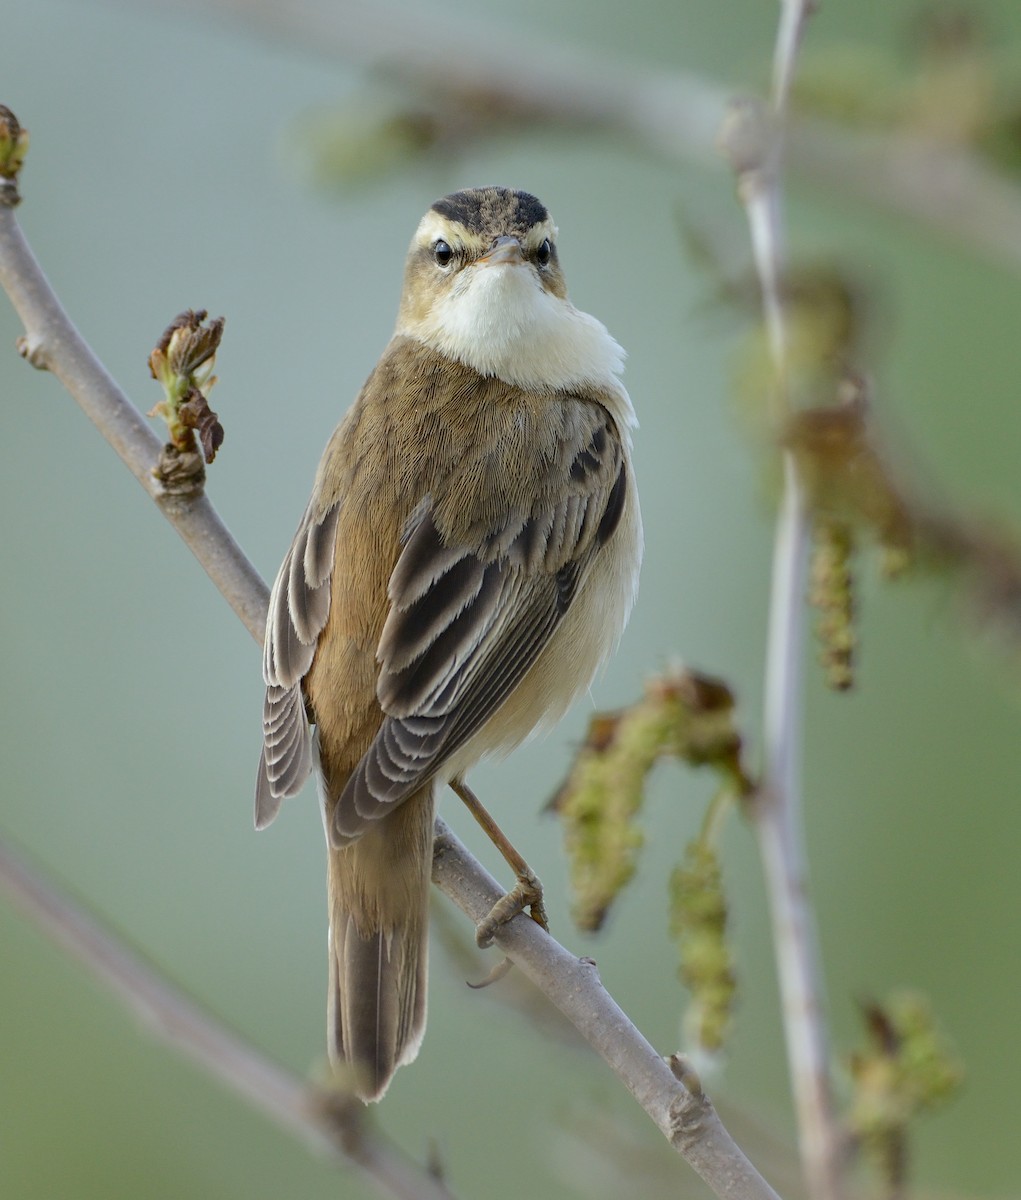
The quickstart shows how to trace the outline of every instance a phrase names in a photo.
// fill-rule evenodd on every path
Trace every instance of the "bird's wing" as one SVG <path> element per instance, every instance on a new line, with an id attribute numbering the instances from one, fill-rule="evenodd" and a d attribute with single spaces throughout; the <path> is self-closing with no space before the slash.
<path id="1" fill-rule="evenodd" d="M 263 712 L 263 746 L 256 789 L 256 827 L 263 828 L 273 820 L 283 799 L 298 793 L 312 769 L 311 735 L 301 684 L 311 665 L 320 633 L 326 624 L 330 606 L 330 580 L 334 557 L 334 546 L 340 502 L 318 512 L 310 502 L 279 571 L 271 593 L 263 658 L 263 672 L 266 688 Z"/>
<path id="2" fill-rule="evenodd" d="M 433 497 L 427 497 L 413 513 L 389 587 L 390 610 L 376 651 L 380 666 L 376 693 L 386 716 L 375 739 L 350 778 L 335 809 L 331 836 L 341 846 L 422 786 L 494 713 L 537 659 L 570 606 L 589 565 L 617 528 L 625 503 L 627 466 L 618 431 L 600 405 L 579 406 L 581 415 L 558 448 L 557 464 L 537 464 L 532 503 L 471 527 L 471 536 L 445 536 Z"/>

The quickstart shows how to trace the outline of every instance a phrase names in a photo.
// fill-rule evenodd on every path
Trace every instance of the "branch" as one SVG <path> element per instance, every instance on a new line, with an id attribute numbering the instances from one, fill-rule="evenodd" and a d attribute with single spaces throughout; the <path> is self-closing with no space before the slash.
<path id="1" fill-rule="evenodd" d="M 658 1054 L 603 987 L 593 960 L 572 955 L 530 919 L 518 916 L 497 933 L 495 943 L 572 1023 L 621 1080 L 665 1136 L 718 1196 L 730 1200 L 776 1197 L 727 1132 L 692 1071 L 675 1059 L 669 1062 Z M 505 892 L 493 877 L 474 860 L 441 819 L 437 821 L 437 837 L 432 879 L 476 924 L 487 916 Z"/>
<path id="2" fill-rule="evenodd" d="M 781 0 L 781 14 L 774 48 L 772 101 L 774 112 L 785 117 L 798 54 L 807 19 L 816 9 L 816 0 Z"/>
<path id="3" fill-rule="evenodd" d="M 0 841 L 0 887 L 10 900 L 71 957 L 83 965 L 133 1011 L 145 1027 L 287 1131 L 318 1152 L 342 1156 L 362 1170 L 380 1193 L 402 1200 L 453 1200 L 451 1192 L 401 1153 L 367 1122 L 362 1104 L 338 1102 L 337 1097 L 317 1090 L 273 1061 L 185 995 L 141 957 L 103 927 Z"/>
<path id="4" fill-rule="evenodd" d="M 156 438 L 74 328 L 38 266 L 13 216 L 18 197 L 13 175 L 7 176 L 0 160 L 0 280 L 26 325 L 23 353 L 34 365 L 51 370 L 81 405 L 176 528 L 254 636 L 261 642 L 268 591 L 205 499 L 185 502 L 167 496 L 151 473 L 161 446 Z M 604 990 L 591 965 L 572 956 L 525 917 L 517 917 L 500 931 L 495 941 L 549 996 L 606 1060 L 676 1148 L 723 1200 L 778 1200 L 726 1132 L 700 1087 L 681 1065 L 671 1070 Z M 160 1029 L 194 1058 L 285 1125 L 308 1135 L 309 1123 L 297 1117 L 308 1100 L 295 1081 L 224 1029 L 212 1036 L 212 1021 L 138 959 L 59 900 L 39 880 L 34 881 L 9 858 L 0 861 L 0 874 L 42 926 L 92 967 L 139 1011 L 157 1014 Z M 446 893 L 477 923 L 503 891 L 440 822 L 438 876 Z M 392 1154 L 361 1127 L 353 1149 L 346 1144 L 346 1122 L 343 1150 L 382 1186 L 392 1187 L 396 1170 Z"/>
<path id="5" fill-rule="evenodd" d="M 853 197 L 948 235 L 980 253 L 992 264 L 1021 274 L 1021 189 L 1015 181 L 985 164 L 976 154 L 900 132 L 879 135 L 839 129 L 823 121 L 797 120 L 788 135 L 788 159 L 801 176 L 843 197 Z"/>
<path id="6" fill-rule="evenodd" d="M 211 11 L 225 13 L 257 32 L 294 43 L 306 51 L 383 70 L 445 101 L 460 114 L 487 111 L 623 134 L 629 143 L 667 159 L 719 165 L 717 140 L 732 90 L 695 72 L 651 70 L 643 65 L 625 67 L 590 53 L 523 40 L 516 32 L 458 14 L 456 21 L 439 6 L 383 0 L 338 0 L 327 7 L 310 0 L 157 0 L 161 7 L 185 8 L 207 17 Z M 792 117 L 786 127 L 786 155 L 789 166 L 805 181 L 828 188 L 841 197 L 854 196 L 958 239 L 999 265 L 1021 272 L 1021 187 L 971 153 L 902 133 L 864 135 L 830 122 Z M 808 4 L 784 2 L 775 58 L 774 96 L 787 93 Z"/>
<path id="7" fill-rule="evenodd" d="M 814 922 L 807 889 L 807 867 L 803 845 L 800 758 L 806 577 L 810 527 L 804 488 L 794 454 L 788 448 L 783 455 L 783 493 L 776 526 L 768 630 L 764 706 L 764 761 L 761 787 L 750 808 L 758 836 L 770 909 L 791 1082 L 798 1125 L 802 1167 L 810 1195 L 820 1200 L 837 1200 L 842 1195 L 841 1158 L 842 1143 L 830 1086 L 828 1042 Z M 771 409 L 778 423 L 789 412 L 788 377 L 788 334 L 783 299 L 784 252 L 781 173 L 787 107 L 797 52 L 812 0 L 783 0 L 775 53 L 772 106 L 768 114 L 748 103 L 735 112 L 727 130 L 726 147 L 737 174 L 739 194 L 747 213 L 774 373 Z"/>
<path id="8" fill-rule="evenodd" d="M 96 357 L 61 306 L 15 219 L 13 203 L 0 201 L 0 286 L 7 293 L 26 330 L 18 345 L 19 351 L 32 365 L 55 375 L 96 426 L 180 535 L 254 638 L 262 645 L 269 591 L 204 494 L 184 498 L 166 489 L 154 473 L 163 444 Z"/>

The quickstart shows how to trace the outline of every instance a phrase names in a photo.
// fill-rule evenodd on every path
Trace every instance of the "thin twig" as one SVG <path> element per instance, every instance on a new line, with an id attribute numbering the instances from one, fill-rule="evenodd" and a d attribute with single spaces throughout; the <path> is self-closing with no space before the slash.
<path id="1" fill-rule="evenodd" d="M 380 1193 L 401 1200 L 452 1200 L 452 1192 L 391 1145 L 367 1120 L 359 1103 L 338 1103 L 335 1097 L 319 1091 L 274 1062 L 182 992 L 151 965 L 30 866 L 7 845 L 0 841 L 0 890 L 71 957 L 81 963 L 135 1013 L 145 1027 L 287 1131 L 309 1144 L 316 1152 L 342 1156 L 362 1169 Z"/>
<path id="2" fill-rule="evenodd" d="M 759 840 L 771 918 L 792 1091 L 798 1126 L 802 1167 L 810 1195 L 817 1200 L 837 1200 L 842 1195 L 841 1142 L 830 1085 L 827 1035 L 816 932 L 807 890 L 807 864 L 803 846 L 800 742 L 802 715 L 805 592 L 810 523 L 795 458 L 786 450 L 783 457 L 783 491 L 776 528 L 768 628 L 764 705 L 764 759 L 762 785 L 751 808 Z M 783 0 L 775 51 L 772 112 L 764 114 L 749 107 L 736 118 L 729 145 L 748 219 L 774 373 L 772 408 L 775 419 L 789 412 L 787 331 L 783 300 L 784 249 L 781 175 L 787 107 L 799 45 L 812 0 Z"/>
<path id="3" fill-rule="evenodd" d="M 161 447 L 160 439 L 99 361 L 63 309 L 28 244 L 15 217 L 13 207 L 0 205 L 0 285 L 10 298 L 26 330 L 19 342 L 19 351 L 33 366 L 53 373 L 97 427 L 183 539 L 254 638 L 262 643 L 269 591 L 204 494 L 188 500 L 167 492 L 154 473 Z"/>
<path id="4" fill-rule="evenodd" d="M 258 33 L 289 41 L 309 52 L 384 70 L 431 93 L 462 100 L 465 106 L 482 97 L 488 109 L 624 134 L 630 143 L 667 159 L 719 164 L 716 141 L 732 92 L 722 84 L 693 72 L 652 70 L 640 65 L 626 66 L 577 49 L 523 40 L 517 32 L 459 13 L 456 20 L 438 6 L 383 0 L 337 0 L 328 6 L 310 0 L 149 0 L 163 7 L 227 14 Z M 786 162 L 803 179 L 832 189 L 842 197 L 855 197 L 959 239 L 1003 267 L 1021 272 L 1021 187 L 972 153 L 904 133 L 866 134 L 830 122 L 792 117 L 786 127 Z M 798 0 L 785 0 L 782 11 L 783 31 L 777 40 L 774 98 L 787 96 L 806 9 Z"/>
<path id="5" fill-rule="evenodd" d="M 820 1200 L 834 1200 L 841 1195 L 841 1143 L 830 1083 L 828 1037 L 816 931 L 810 900 L 803 837 L 800 755 L 806 568 L 810 526 L 800 482 L 792 458 L 784 456 L 784 490 L 776 528 L 769 616 L 764 707 L 764 764 L 762 784 L 752 806 L 769 902 L 791 1084 L 797 1119 L 801 1160 L 811 1196 Z"/>
<path id="6" fill-rule="evenodd" d="M 815 0 L 781 0 L 781 14 L 774 49 L 772 105 L 777 116 L 786 116 L 799 48 L 807 19 L 815 9 Z"/>
<path id="7" fill-rule="evenodd" d="M 575 957 L 531 920 L 521 915 L 497 932 L 494 943 L 541 989 L 607 1063 L 672 1144 L 719 1197 L 738 1200 L 776 1196 L 731 1138 L 687 1064 L 673 1068 L 648 1042 L 602 986 L 594 960 Z M 433 880 L 476 924 L 486 917 L 504 890 L 470 855 L 442 820 L 438 820 Z"/>
<path id="8" fill-rule="evenodd" d="M 151 472 L 159 447 L 140 416 L 74 329 L 26 244 L 10 207 L 0 206 L 0 280 L 26 325 L 26 355 L 36 365 L 51 370 L 90 416 L 191 547 L 213 581 L 260 641 L 266 604 L 266 587 L 241 553 L 207 501 L 179 512 L 179 505 L 166 503 Z M 528 918 L 516 918 L 500 931 L 495 942 L 536 982 L 603 1056 L 681 1154 L 724 1200 L 777 1200 L 776 1194 L 748 1163 L 701 1092 L 684 1086 L 602 987 L 593 967 L 575 958 L 545 934 L 539 943 L 530 932 L 539 928 Z M 271 1102 L 260 1105 L 292 1129 L 303 1101 L 290 1080 L 237 1039 L 219 1038 L 215 1066 L 203 1052 L 210 1039 L 209 1024 L 198 1010 L 165 1003 L 169 986 L 107 934 L 91 939 L 79 937 L 82 926 L 66 908 L 48 902 L 45 885 L 40 885 L 32 912 L 63 945 L 71 947 L 139 1010 L 159 1013 L 162 1030 L 172 1029 L 200 1065 L 205 1065 L 254 1102 L 252 1078 L 271 1081 Z M 445 892 L 477 923 L 491 908 L 500 887 L 442 826 L 438 828 L 444 850 L 438 870 Z M 383 1146 L 361 1130 L 355 1152 L 345 1144 L 344 1150 L 379 1182 L 397 1169 Z M 446 1194 L 422 1191 L 423 1196 Z"/>

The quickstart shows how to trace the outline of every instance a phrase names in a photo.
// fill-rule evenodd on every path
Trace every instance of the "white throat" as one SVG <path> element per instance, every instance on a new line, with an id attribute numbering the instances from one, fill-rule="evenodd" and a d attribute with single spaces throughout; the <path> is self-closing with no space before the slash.
<path id="1" fill-rule="evenodd" d="M 433 304 L 424 320 L 411 327 L 398 326 L 398 332 L 418 338 L 437 352 L 464 363 L 485 375 L 493 375 L 521 388 L 558 390 L 586 384 L 622 391 L 618 378 L 623 368 L 624 352 L 600 321 L 578 310 L 568 301 L 546 291 L 527 264 L 493 264 L 468 267 L 452 282 L 452 286 Z"/>

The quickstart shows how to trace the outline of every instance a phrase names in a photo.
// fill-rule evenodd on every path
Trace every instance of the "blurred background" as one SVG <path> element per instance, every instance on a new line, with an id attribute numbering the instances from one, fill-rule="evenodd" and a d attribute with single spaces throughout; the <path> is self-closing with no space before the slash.
<path id="1" fill-rule="evenodd" d="M 143 411 L 161 398 L 145 361 L 163 326 L 186 306 L 228 317 L 213 400 L 227 433 L 207 486 L 214 504 L 265 577 L 272 578 L 304 506 L 321 448 L 390 336 L 407 242 L 429 203 L 459 186 L 496 182 L 536 192 L 560 222 L 560 252 L 575 303 L 601 318 L 630 353 L 626 379 L 641 420 L 636 452 L 648 541 L 641 598 L 619 653 L 592 693 L 551 736 L 475 773 L 472 782 L 544 881 L 555 932 L 573 951 L 597 958 L 604 983 L 658 1049 L 679 1048 L 685 999 L 666 927 L 666 881 L 714 788 L 709 778 L 666 765 L 650 781 L 639 875 L 598 937 L 572 931 L 559 827 L 542 812 L 594 710 L 633 702 L 648 677 L 678 658 L 730 682 L 753 758 L 758 753 L 774 478 L 735 385 L 754 343 L 754 310 L 727 303 L 723 276 L 690 246 L 695 228 L 736 280 L 748 279 L 747 231 L 729 173 L 717 162 L 667 163 L 622 137 L 526 124 L 478 139 L 470 128 L 417 156 L 385 117 L 410 103 L 397 82 L 350 64 L 285 19 L 240 21 L 245 5 L 18 0 L 4 7 L 2 95 L 33 135 L 19 219 L 65 306 L 106 365 Z M 257 837 L 250 820 L 262 698 L 258 650 L 193 559 L 59 385 L 18 360 L 14 311 L 0 298 L 0 553 L 3 563 L 0 830 L 197 999 L 293 1070 L 324 1073 L 325 917 L 322 832 L 312 792 Z M 860 573 L 862 659 L 855 691 L 834 696 L 809 667 L 804 745 L 808 845 L 836 1052 L 842 1059 L 861 1041 L 859 1002 L 907 985 L 926 994 L 968 1071 L 957 1101 L 918 1124 L 913 1177 L 929 1195 L 1018 1196 L 1021 1142 L 1007 1134 L 1017 1107 L 1021 794 L 1017 649 L 963 617 L 962 595 L 943 577 L 885 583 L 869 559 Z M 0 906 L 0 1154 L 5 1198 L 369 1196 L 363 1181 L 318 1159 L 146 1034 L 98 985 L 5 904 Z M 600 1062 L 529 1016 L 521 980 L 473 993 L 463 983 L 488 969 L 463 918 L 437 895 L 428 1034 L 418 1063 L 399 1073 L 377 1119 L 419 1161 L 438 1153 L 455 1194 L 491 1198 L 701 1194 L 699 1184 Z M 861 289 L 861 365 L 874 377 L 878 423 L 906 477 L 948 505 L 1015 529 L 1020 521 L 1019 272 L 926 227 L 794 178 L 788 200 L 792 260 L 829 265 Z M 690 69 L 737 91 L 766 85 L 778 10 L 765 0 L 618 3 L 613 0 L 437 0 L 417 6 L 439 28 L 465 19 L 513 32 L 513 47 L 576 48 L 629 71 Z M 810 24 L 803 63 L 806 103 L 888 127 L 926 86 L 956 114 L 1002 79 L 1021 96 L 1021 11 L 1013 0 L 969 3 L 975 46 L 963 84 L 931 82 L 919 62 L 919 5 L 825 4 Z M 706 1083 L 753 1158 L 783 1187 L 796 1160 L 771 945 L 753 834 L 736 817 L 723 840 L 740 990 L 732 1044 Z M 1021 105 L 995 128 L 994 164 L 1010 178 Z M 496 859 L 449 796 L 443 812 L 492 870 Z"/>

